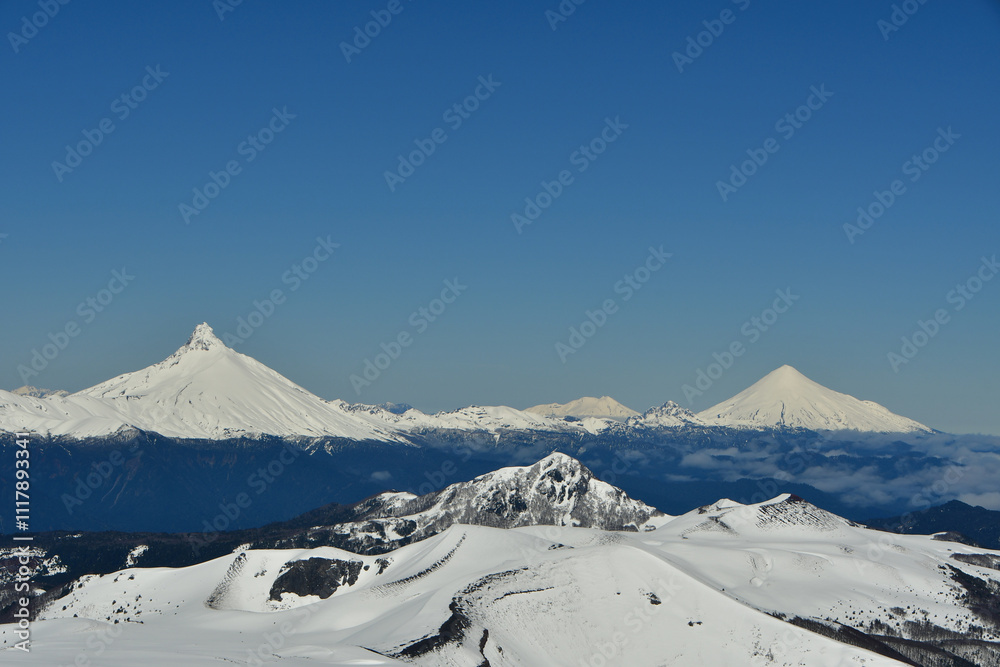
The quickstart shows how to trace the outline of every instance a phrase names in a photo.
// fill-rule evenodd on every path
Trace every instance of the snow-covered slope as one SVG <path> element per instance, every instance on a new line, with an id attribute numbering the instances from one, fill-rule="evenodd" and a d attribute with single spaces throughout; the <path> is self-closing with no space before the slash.
<path id="1" fill-rule="evenodd" d="M 640 414 L 636 411 L 631 409 L 608 396 L 603 396 L 599 398 L 589 397 L 583 397 L 564 404 L 554 403 L 538 405 L 525 409 L 525 412 L 554 417 L 592 417 L 622 420 Z"/>
<path id="2" fill-rule="evenodd" d="M 811 380 L 792 367 L 785 364 L 737 395 L 697 414 L 699 418 L 712 425 L 760 427 L 788 427 L 827 431 L 846 430 L 883 433 L 931 432 L 928 427 L 893 413 L 877 403 L 859 400 L 851 396 L 831 390 Z"/>
<path id="3" fill-rule="evenodd" d="M 80 438 L 105 436 L 129 429 L 128 419 L 108 402 L 82 395 L 36 397 L 24 396 L 0 390 L 0 431 L 12 432 L 25 431 L 57 436 L 64 435 Z"/>
<path id="4" fill-rule="evenodd" d="M 443 517 L 451 524 L 444 530 L 386 553 L 358 553 L 333 547 L 266 549 L 238 546 L 231 554 L 182 568 L 140 568 L 146 550 L 133 548 L 123 571 L 82 577 L 44 607 L 32 627 L 32 654 L 13 650 L 16 625 L 0 625 L 0 650 L 5 664 L 197 665 L 280 663 L 284 665 L 425 665 L 429 667 L 502 667 L 518 665 L 802 665 L 807 666 L 1000 665 L 1000 553 L 924 536 L 906 536 L 869 530 L 788 494 L 750 506 L 725 499 L 674 518 L 661 515 L 593 477 L 574 459 L 556 453 L 529 467 L 502 469 L 422 498 L 392 492 L 369 500 L 372 506 L 428 523 Z M 577 526 L 608 524 L 633 530 L 615 531 Z"/>
<path id="5" fill-rule="evenodd" d="M 0 392 L 0 424 L 4 430 L 22 429 L 55 435 L 102 436 L 130 427 L 178 438 L 225 438 L 260 435 L 317 437 L 330 436 L 364 440 L 402 440 L 395 432 L 374 420 L 351 415 L 297 385 L 266 366 L 225 346 L 205 323 L 197 326 L 187 343 L 162 362 L 107 381 L 66 397 L 28 398 Z"/>
<path id="6" fill-rule="evenodd" d="M 1000 553 L 925 536 L 906 536 L 867 529 L 816 507 L 796 497 L 785 495 L 754 506 L 725 501 L 684 514 L 649 536 L 646 543 L 661 550 L 670 561 L 687 572 L 697 571 L 704 582 L 755 608 L 783 617 L 810 619 L 831 630 L 843 625 L 871 636 L 924 665 L 970 664 L 945 659 L 931 646 L 920 652 L 915 642 L 928 640 L 975 665 L 1000 665 Z"/>
<path id="7" fill-rule="evenodd" d="M 247 551 L 184 569 L 133 569 L 85 580 L 35 622 L 33 654 L 4 650 L 4 664 L 71 664 L 79 654 L 108 666 L 244 664 L 277 661 L 284 664 L 476 666 L 609 664 L 590 661 L 602 659 L 629 665 L 748 665 L 770 652 L 784 664 L 875 665 L 899 664 L 802 630 L 740 604 L 636 544 L 608 542 L 603 534 L 564 528 L 541 535 L 531 528 L 514 531 L 457 526 L 438 537 L 397 550 L 382 573 L 374 562 L 324 549 L 307 552 Z M 284 593 L 281 608 L 268 598 L 280 570 L 311 558 L 361 563 L 362 576 L 325 598 Z M 10 643 L 11 626 L 2 626 L 3 641 Z"/>
<path id="8" fill-rule="evenodd" d="M 84 577 L 64 598 L 52 602 L 33 625 L 33 654 L 4 650 L 5 665 L 70 664 L 81 655 L 106 666 L 254 664 L 419 665 L 446 667 L 529 665 L 633 665 L 637 667 L 725 665 L 890 666 L 905 663 L 852 644 L 863 643 L 883 651 L 921 648 L 905 639 L 933 627 L 958 634 L 946 646 L 963 656 L 986 655 L 1000 635 L 962 601 L 965 591 L 955 576 L 987 582 L 998 573 L 952 557 L 977 550 L 924 537 L 878 534 L 805 508 L 782 509 L 802 501 L 779 498 L 755 507 L 726 502 L 675 519 L 651 533 L 623 533 L 555 526 L 505 529 L 457 525 L 440 534 L 382 556 L 361 556 L 327 547 L 308 550 L 248 550 L 186 568 L 128 569 L 108 575 Z M 783 620 L 797 617 L 832 635 L 845 627 L 859 630 L 846 643 Z M 715 516 L 733 530 L 690 530 Z M 6 648 L 14 642 L 13 625 L 0 626 L 0 640 Z M 785 523 L 770 520 L 787 512 L 798 518 Z"/>

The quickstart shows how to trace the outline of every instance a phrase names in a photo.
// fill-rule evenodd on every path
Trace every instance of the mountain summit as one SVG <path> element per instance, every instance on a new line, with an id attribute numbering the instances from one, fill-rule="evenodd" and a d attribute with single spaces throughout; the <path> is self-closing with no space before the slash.
<path id="1" fill-rule="evenodd" d="M 127 373 L 71 395 L 22 396 L 0 391 L 0 421 L 4 430 L 20 430 L 78 437 L 105 437 L 134 428 L 170 437 L 186 439 L 221 439 L 263 435 L 287 437 L 339 437 L 357 440 L 405 441 L 390 426 L 373 419 L 345 412 L 338 403 L 323 400 L 261 363 L 226 346 L 205 322 L 196 327 L 184 345 L 163 361 L 134 372 Z"/>
<path id="2" fill-rule="evenodd" d="M 711 424 L 730 426 L 794 427 L 815 430 L 848 430 L 885 433 L 932 432 L 929 428 L 919 423 L 891 412 L 873 401 L 863 401 L 827 388 L 811 380 L 790 365 L 783 365 L 740 393 L 698 414 L 698 417 Z"/>
<path id="3" fill-rule="evenodd" d="M 554 403 L 539 405 L 527 408 L 523 411 L 548 417 L 587 417 L 608 418 L 618 420 L 623 420 L 640 414 L 608 396 L 603 396 L 599 398 L 589 397 L 583 397 L 564 404 Z"/>
<path id="4" fill-rule="evenodd" d="M 73 395 L 100 399 L 124 416 L 129 425 L 171 437 L 212 439 L 259 435 L 320 437 L 327 436 L 364 440 L 396 440 L 391 431 L 359 416 L 351 415 L 306 390 L 263 364 L 226 346 L 206 322 L 197 326 L 185 344 L 165 360 L 141 370 L 119 376 Z"/>
<path id="5" fill-rule="evenodd" d="M 213 330 L 207 323 L 203 323 L 196 326 L 185 346 L 177 351 L 180 352 L 187 350 L 203 350 L 207 351 L 226 347 L 224 343 L 215 335 Z"/>

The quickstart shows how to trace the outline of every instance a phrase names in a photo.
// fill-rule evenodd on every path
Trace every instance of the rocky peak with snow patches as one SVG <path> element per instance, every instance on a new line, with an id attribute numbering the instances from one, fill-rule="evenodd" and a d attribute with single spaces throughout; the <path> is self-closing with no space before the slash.
<path id="1" fill-rule="evenodd" d="M 567 454 L 553 453 L 529 466 L 503 468 L 422 496 L 393 492 L 382 493 L 356 505 L 353 520 L 331 526 L 323 525 L 314 526 L 300 536 L 269 545 L 276 548 L 294 548 L 323 545 L 369 554 L 384 553 L 400 546 L 425 539 L 442 532 L 455 524 L 476 525 L 498 528 L 550 525 L 633 532 L 651 530 L 671 518 L 659 510 L 629 496 L 623 491 L 596 478 L 588 468 Z"/>
<path id="2" fill-rule="evenodd" d="M 436 522 L 465 523 L 507 528 L 529 525 L 552 525 L 594 527 L 609 530 L 641 530 L 650 519 L 665 516 L 662 512 L 630 497 L 621 490 L 596 478 L 582 463 L 563 453 L 552 453 L 531 466 L 503 468 L 466 482 L 452 485 L 432 496 L 418 498 L 400 506 L 396 514 L 409 514 L 419 508 Z"/>
<path id="3" fill-rule="evenodd" d="M 661 406 L 654 406 L 643 413 L 629 418 L 626 422 L 627 425 L 635 427 L 645 427 L 660 428 L 667 427 L 671 428 L 695 425 L 705 425 L 705 422 L 689 410 L 672 401 L 668 401 Z"/>

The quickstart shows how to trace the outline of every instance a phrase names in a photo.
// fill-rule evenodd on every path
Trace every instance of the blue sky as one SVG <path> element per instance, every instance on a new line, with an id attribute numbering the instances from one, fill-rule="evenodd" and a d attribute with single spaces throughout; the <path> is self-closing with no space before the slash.
<path id="1" fill-rule="evenodd" d="M 278 288 L 285 300 L 237 347 L 320 395 L 364 402 L 405 401 L 427 411 L 477 404 L 529 405 L 606 393 L 639 410 L 671 398 L 692 409 L 706 409 L 786 362 L 820 382 L 947 431 L 1000 433 L 997 339 L 1000 281 L 987 282 L 960 310 L 948 291 L 976 276 L 983 258 L 1000 252 L 997 177 L 1000 5 L 982 0 L 922 5 L 889 33 L 893 2 L 807 2 L 776 7 L 756 0 L 621 4 L 588 0 L 552 29 L 557 3 L 400 2 L 390 21 L 347 61 L 342 48 L 389 2 L 244 2 L 221 15 L 210 0 L 167 3 L 68 3 L 35 31 L 24 26 L 41 10 L 37 2 L 17 0 L 2 5 L 0 65 L 7 95 L 3 140 L 0 258 L 8 302 L 0 346 L 0 387 L 18 387 L 34 353 L 74 322 L 80 330 L 29 383 L 74 391 L 160 360 L 183 343 L 195 324 L 207 320 L 220 335 L 237 331 L 238 321 Z M 897 179 L 904 190 L 872 225 L 850 242 L 843 228 Z M 941 308 L 948 320 L 896 373 L 888 357 Z M 701 395 L 687 400 L 682 389 L 736 341 L 746 349 Z M 556 346 L 610 298 L 615 312 L 563 362 Z M 564 171 L 573 179 L 540 215 L 518 232 L 511 219 Z M 439 128 L 446 139 L 392 190 L 384 175 Z M 356 387 L 350 379 L 403 332 L 413 341 L 368 385 Z M 661 247 L 672 256 L 629 299 L 615 286 Z M 317 237 L 340 245 L 295 290 L 288 272 L 317 249 Z M 200 190 L 231 163 L 236 173 L 198 215 L 182 215 Z M 749 152 L 768 159 L 724 200 L 718 189 Z M 752 341 L 753 322 L 788 288 L 800 298 Z M 97 297 L 121 268 L 136 277 L 99 312 L 78 305 Z M 424 328 L 419 314 L 455 279 L 467 288 Z M 952 137 L 926 170 L 904 165 L 950 129 Z M 619 127 L 600 155 L 576 153 L 608 128 L 606 118 Z M 66 147 L 88 142 L 85 132 L 101 141 L 69 171 Z M 792 135 L 778 122 L 810 101 L 814 107 Z M 679 70 L 675 55 L 720 26 L 700 39 L 706 46 Z M 478 91 L 458 125 L 453 107 Z"/>

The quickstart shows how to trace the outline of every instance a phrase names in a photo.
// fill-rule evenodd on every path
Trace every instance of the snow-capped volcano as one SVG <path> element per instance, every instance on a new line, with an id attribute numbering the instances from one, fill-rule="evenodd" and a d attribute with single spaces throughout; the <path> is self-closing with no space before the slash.
<path id="1" fill-rule="evenodd" d="M 891 412 L 873 401 L 863 401 L 827 388 L 811 380 L 789 365 L 785 365 L 773 371 L 745 390 L 697 415 L 701 419 L 710 424 L 729 426 L 770 427 L 787 427 L 826 431 L 846 430 L 883 433 L 932 432 L 929 428 L 919 423 Z"/>
<path id="2" fill-rule="evenodd" d="M 208 323 L 197 325 L 186 344 L 165 360 L 139 371 L 128 373 L 81 391 L 79 395 L 107 400 L 126 416 L 132 425 L 171 437 L 223 438 L 261 434 L 281 436 L 332 436 L 363 440 L 384 440 L 395 439 L 391 431 L 344 412 L 252 358 L 234 351 L 217 338 Z"/>
<path id="3" fill-rule="evenodd" d="M 559 417 L 591 417 L 624 420 L 640 413 L 607 396 L 603 396 L 599 398 L 589 397 L 583 397 L 564 404 L 554 403 L 538 405 L 524 409 L 524 411 L 544 416 Z"/>
<path id="4" fill-rule="evenodd" d="M 66 397 L 28 398 L 6 393 L 0 409 L 0 418 L 5 427 L 12 422 L 19 428 L 44 433 L 89 436 L 108 435 L 129 427 L 177 438 L 205 438 L 214 439 L 259 435 L 317 437 L 326 436 L 350 438 L 356 440 L 399 440 L 392 430 L 364 417 L 348 414 L 334 405 L 316 396 L 259 362 L 227 347 L 204 322 L 197 326 L 187 342 L 167 359 L 141 370 L 122 375 Z"/>

